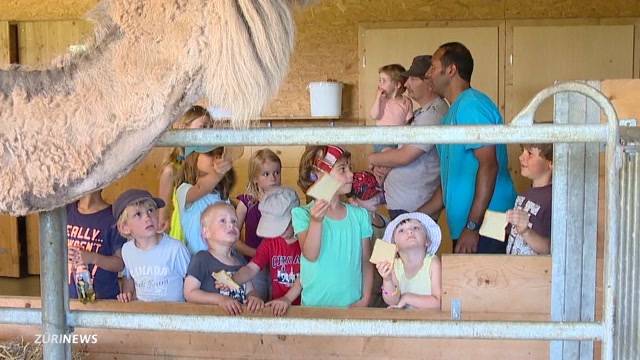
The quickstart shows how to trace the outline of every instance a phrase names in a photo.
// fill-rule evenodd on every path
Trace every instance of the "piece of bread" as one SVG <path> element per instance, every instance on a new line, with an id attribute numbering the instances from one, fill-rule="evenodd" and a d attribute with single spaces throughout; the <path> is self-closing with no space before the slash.
<path id="1" fill-rule="evenodd" d="M 369 260 L 372 264 L 377 264 L 385 261 L 393 264 L 395 257 L 397 249 L 395 244 L 389 243 L 380 239 L 376 239 L 372 253 L 372 254 Z"/>
<path id="2" fill-rule="evenodd" d="M 505 230 L 507 223 L 506 213 L 498 212 L 490 210 L 487 210 L 485 214 L 483 222 L 479 231 L 480 235 L 501 241 L 505 241 Z"/>
<path id="3" fill-rule="evenodd" d="M 309 188 L 306 194 L 318 200 L 323 200 L 330 201 L 342 185 L 342 183 L 329 174 L 325 174 Z"/>
<path id="4" fill-rule="evenodd" d="M 226 271 L 222 270 L 217 272 L 212 273 L 213 278 L 217 281 L 233 290 L 239 290 L 240 286 L 232 279 Z"/>

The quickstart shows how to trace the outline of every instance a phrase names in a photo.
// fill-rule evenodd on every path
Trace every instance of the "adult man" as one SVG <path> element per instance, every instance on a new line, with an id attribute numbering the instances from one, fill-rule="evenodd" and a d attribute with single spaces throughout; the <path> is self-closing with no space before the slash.
<path id="1" fill-rule="evenodd" d="M 416 211 L 420 207 L 431 199 L 434 194 L 440 194 L 440 177 L 439 160 L 434 144 L 410 144 L 369 155 L 369 163 L 377 168 L 382 167 L 391 168 L 384 181 L 385 196 L 390 215 L 393 218 L 403 213 Z M 448 108 L 446 102 L 434 93 L 431 81 L 426 78 L 426 74 L 431 65 L 431 55 L 421 55 L 415 57 L 409 70 L 404 75 L 408 76 L 405 85 L 409 96 L 421 106 L 415 111 L 411 126 L 438 125 Z M 434 212 L 428 214 L 436 217 L 441 208 L 437 208 Z"/>
<path id="2" fill-rule="evenodd" d="M 447 218 L 456 253 L 505 253 L 505 243 L 481 236 L 478 231 L 487 209 L 504 212 L 513 206 L 516 194 L 508 169 L 507 149 L 504 144 L 494 145 L 472 144 L 445 144 L 437 146 L 440 159 L 442 186 L 442 198 L 447 214 Z M 473 59 L 469 50 L 462 44 L 454 42 L 441 45 L 432 57 L 432 65 L 427 74 L 433 83 L 436 93 L 447 99 L 452 106 L 442 120 L 442 125 L 496 125 L 504 123 L 497 107 L 489 97 L 470 86 L 473 69 Z M 424 207 L 433 207 L 438 199 L 432 199 L 431 204 L 427 203 Z"/>

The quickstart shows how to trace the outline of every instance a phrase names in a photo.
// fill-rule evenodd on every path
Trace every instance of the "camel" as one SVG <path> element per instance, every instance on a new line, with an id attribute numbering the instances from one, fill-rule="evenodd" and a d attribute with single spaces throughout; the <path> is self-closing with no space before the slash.
<path id="1" fill-rule="evenodd" d="M 95 32 L 86 45 L 87 51 L 65 54 L 47 70 L 29 70 L 15 65 L 0 71 L 0 211 L 14 215 L 50 210 L 64 205 L 121 177 L 143 158 L 163 132 L 193 104 L 204 98 L 210 104 L 231 110 L 233 127 L 247 127 L 275 93 L 286 73 L 294 42 L 294 24 L 291 8 L 302 2 L 290 0 L 102 0 L 87 16 L 95 25 Z"/>

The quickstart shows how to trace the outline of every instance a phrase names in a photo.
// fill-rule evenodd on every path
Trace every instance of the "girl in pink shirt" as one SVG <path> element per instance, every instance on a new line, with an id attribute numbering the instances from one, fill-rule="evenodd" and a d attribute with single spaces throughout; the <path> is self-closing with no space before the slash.
<path id="1" fill-rule="evenodd" d="M 379 70 L 379 79 L 376 98 L 370 111 L 370 117 L 376 121 L 376 126 L 394 126 L 407 125 L 413 117 L 413 108 L 412 101 L 403 95 L 405 89 L 404 84 L 407 78 L 405 75 L 405 69 L 402 65 L 396 64 L 384 65 Z M 388 147 L 396 147 L 393 145 L 374 145 L 374 151 L 379 152 Z"/>

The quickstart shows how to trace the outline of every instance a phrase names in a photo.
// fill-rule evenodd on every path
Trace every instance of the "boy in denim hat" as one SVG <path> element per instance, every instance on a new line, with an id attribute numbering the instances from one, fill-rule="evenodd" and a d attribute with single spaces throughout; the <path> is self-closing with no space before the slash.
<path id="1" fill-rule="evenodd" d="M 113 214 L 117 222 L 117 227 L 120 234 L 130 240 L 122 246 L 122 256 L 125 266 L 125 279 L 122 291 L 117 297 L 120 302 L 128 302 L 137 299 L 143 301 L 172 301 L 183 302 L 183 284 L 190 258 L 187 248 L 179 241 L 162 232 L 159 226 L 159 214 L 158 209 L 164 207 L 166 203 L 161 199 L 152 197 L 150 193 L 144 190 L 132 189 L 121 194 L 113 206 Z"/>
<path id="2" fill-rule="evenodd" d="M 262 215 L 255 233 L 264 239 L 256 250 L 256 255 L 249 263 L 232 276 L 235 282 L 241 284 L 251 280 L 263 269 L 268 266 L 270 272 L 272 300 L 265 305 L 272 308 L 273 314 L 279 316 L 284 315 L 290 305 L 300 305 L 301 286 L 299 277 L 300 271 L 300 258 L 301 250 L 291 224 L 291 210 L 299 205 L 299 200 L 297 194 L 293 189 L 286 187 L 275 187 L 266 193 L 259 205 L 259 209 Z"/>

